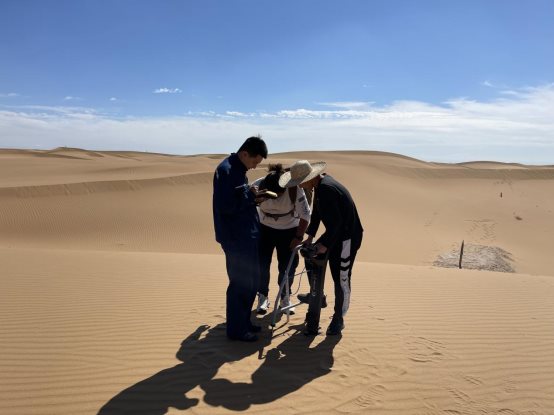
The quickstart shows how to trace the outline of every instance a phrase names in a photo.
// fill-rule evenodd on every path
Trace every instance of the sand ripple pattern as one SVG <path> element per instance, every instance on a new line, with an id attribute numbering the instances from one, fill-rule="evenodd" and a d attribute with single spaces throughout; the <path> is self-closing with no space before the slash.
<path id="1" fill-rule="evenodd" d="M 258 344 L 246 345 L 227 341 L 224 334 L 224 303 L 226 280 L 222 255 L 14 249 L 0 249 L 3 268 L 0 298 L 0 414 L 163 414 L 192 413 L 205 414 L 237 412 L 260 413 L 491 414 L 550 414 L 554 412 L 554 311 L 554 282 L 551 277 L 362 263 L 356 265 L 353 282 L 353 300 L 342 338 L 320 336 L 308 339 L 299 332 L 303 318 L 302 308 L 272 340 L 267 330 Z M 332 312 L 331 307 L 322 312 L 322 325 L 325 330 Z"/>

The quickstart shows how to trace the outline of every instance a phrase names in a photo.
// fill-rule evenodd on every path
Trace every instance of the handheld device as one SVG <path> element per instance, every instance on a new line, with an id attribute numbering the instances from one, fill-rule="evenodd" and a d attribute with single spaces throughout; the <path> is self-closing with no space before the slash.
<path id="1" fill-rule="evenodd" d="M 264 190 L 260 190 L 260 191 L 256 193 L 256 198 L 262 198 L 275 199 L 279 196 L 276 193 L 265 189 Z"/>

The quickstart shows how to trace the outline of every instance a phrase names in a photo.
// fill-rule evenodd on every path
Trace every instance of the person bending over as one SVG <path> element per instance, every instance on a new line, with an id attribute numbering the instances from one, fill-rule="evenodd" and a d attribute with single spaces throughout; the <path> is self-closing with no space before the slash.
<path id="1" fill-rule="evenodd" d="M 363 228 L 353 199 L 347 188 L 329 175 L 323 173 L 326 167 L 326 162 L 317 162 L 312 165 L 306 160 L 300 160 L 292 165 L 289 172 L 283 174 L 278 183 L 283 187 L 297 186 L 306 190 L 314 190 L 313 209 L 310 223 L 306 232 L 308 237 L 304 243 L 311 244 L 317 232 L 321 221 L 325 227 L 325 231 L 315 242 L 318 255 L 328 253 L 329 265 L 334 283 L 335 299 L 334 314 L 327 331 L 327 335 L 338 335 L 344 328 L 344 317 L 349 307 L 351 292 L 351 278 L 354 261 L 362 242 Z M 309 294 L 301 294 L 297 296 L 301 302 L 309 302 Z"/>

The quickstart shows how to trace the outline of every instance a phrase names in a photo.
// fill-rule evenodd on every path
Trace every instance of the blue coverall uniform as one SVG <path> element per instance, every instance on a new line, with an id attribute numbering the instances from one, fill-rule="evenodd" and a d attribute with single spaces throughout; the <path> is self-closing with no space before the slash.
<path id="1" fill-rule="evenodd" d="M 221 245 L 226 257 L 226 265 L 229 282 L 226 295 L 227 303 L 226 307 L 227 335 L 232 338 L 239 338 L 245 335 L 252 327 L 250 316 L 258 287 L 260 276 L 258 248 L 260 229 L 259 219 L 253 193 L 249 190 L 248 181 L 246 175 L 247 169 L 236 153 L 232 154 L 220 163 L 215 172 L 213 182 L 213 214 L 216 239 Z"/>

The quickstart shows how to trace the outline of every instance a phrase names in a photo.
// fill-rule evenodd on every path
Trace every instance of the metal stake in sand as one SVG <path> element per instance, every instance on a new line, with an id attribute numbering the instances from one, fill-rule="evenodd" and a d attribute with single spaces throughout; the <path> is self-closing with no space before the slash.
<path id="1" fill-rule="evenodd" d="M 464 241 L 463 239 L 461 246 L 459 261 L 459 269 L 462 269 L 462 260 L 464 248 Z"/>

